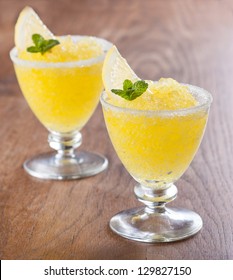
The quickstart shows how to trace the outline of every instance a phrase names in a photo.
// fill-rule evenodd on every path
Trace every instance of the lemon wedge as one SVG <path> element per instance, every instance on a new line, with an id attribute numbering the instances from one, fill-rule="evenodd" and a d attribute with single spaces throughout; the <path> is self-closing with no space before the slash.
<path id="1" fill-rule="evenodd" d="M 130 67 L 127 62 L 121 55 L 117 49 L 114 45 L 108 52 L 106 55 L 102 71 L 102 77 L 105 89 L 107 92 L 111 92 L 111 89 L 121 89 L 123 84 L 124 80 L 127 79 L 131 80 L 133 82 L 137 81 L 139 79 L 132 69 Z"/>
<path id="2" fill-rule="evenodd" d="M 18 51 L 25 50 L 25 49 L 33 44 L 32 39 L 32 35 L 36 33 L 41 35 L 42 36 L 46 39 L 54 39 L 55 37 L 52 33 L 44 24 L 37 14 L 32 8 L 27 6 L 21 12 L 16 23 L 15 28 L 15 35 L 14 37 L 15 45 Z"/>
<path id="3" fill-rule="evenodd" d="M 102 78 L 105 89 L 107 93 L 116 98 L 119 99 L 119 97 L 114 94 L 111 93 L 111 89 L 122 89 L 123 85 L 123 82 L 127 79 L 131 80 L 133 83 L 139 80 L 141 80 L 132 69 L 127 62 L 125 58 L 122 57 L 118 50 L 116 46 L 111 47 L 111 48 L 106 55 L 103 66 L 102 73 Z M 150 89 L 153 84 L 153 82 L 149 80 L 146 80 L 149 86 L 147 90 L 147 93 L 152 94 L 154 93 Z"/>

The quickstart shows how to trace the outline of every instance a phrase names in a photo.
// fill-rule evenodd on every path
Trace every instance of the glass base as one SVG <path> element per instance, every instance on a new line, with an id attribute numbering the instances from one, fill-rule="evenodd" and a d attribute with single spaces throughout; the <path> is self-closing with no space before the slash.
<path id="1" fill-rule="evenodd" d="M 101 172 L 107 168 L 108 164 L 108 160 L 103 156 L 96 154 L 88 152 L 77 152 L 73 154 L 73 157 L 61 157 L 56 153 L 50 152 L 52 153 L 42 154 L 34 157 L 34 158 L 27 160 L 24 164 L 24 169 L 31 175 L 38 178 L 43 179 L 53 179 L 57 180 L 76 179 L 90 176 L 95 175 Z"/>
<path id="2" fill-rule="evenodd" d="M 141 207 L 139 208 L 135 208 L 123 211 L 114 216 L 110 221 L 110 226 L 113 231 L 119 235 L 128 239 L 138 241 L 151 243 L 164 242 L 170 242 L 179 240 L 187 238 L 197 233 L 202 227 L 202 220 L 200 216 L 196 213 L 192 211 L 186 209 L 178 208 L 172 208 L 158 207 L 154 209 L 147 207 Z"/>

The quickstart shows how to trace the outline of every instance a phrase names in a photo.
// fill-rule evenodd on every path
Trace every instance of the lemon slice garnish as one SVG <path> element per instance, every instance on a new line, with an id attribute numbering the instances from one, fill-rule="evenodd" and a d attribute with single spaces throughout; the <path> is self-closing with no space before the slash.
<path id="1" fill-rule="evenodd" d="M 103 82 L 106 92 L 112 96 L 116 96 L 110 91 L 113 89 L 122 89 L 123 85 L 123 82 L 127 79 L 128 79 L 134 83 L 135 82 L 139 80 L 141 80 L 132 69 L 127 62 L 121 55 L 115 45 L 108 52 L 106 55 L 102 71 L 102 78 Z M 152 81 L 148 80 L 145 81 L 149 84 L 149 86 L 147 90 L 148 93 L 153 94 L 153 93 L 150 88 L 153 83 Z"/>
<path id="2" fill-rule="evenodd" d="M 132 69 L 130 67 L 127 62 L 120 54 L 116 47 L 117 46 L 113 46 L 108 52 L 105 58 L 105 59 L 102 72 L 102 77 L 105 89 L 107 92 L 111 92 L 111 89 L 118 89 L 122 88 L 123 83 L 125 79 L 129 79 L 133 82 L 140 80 L 139 79 Z"/>
<path id="3" fill-rule="evenodd" d="M 25 7 L 21 12 L 16 23 L 15 28 L 15 34 L 14 38 L 15 42 L 15 45 L 18 50 L 18 51 L 25 50 L 25 49 L 33 44 L 32 39 L 32 35 L 37 33 L 44 37 L 46 39 L 54 39 L 55 37 L 50 30 L 46 27 L 42 21 L 36 13 L 31 7 Z"/>

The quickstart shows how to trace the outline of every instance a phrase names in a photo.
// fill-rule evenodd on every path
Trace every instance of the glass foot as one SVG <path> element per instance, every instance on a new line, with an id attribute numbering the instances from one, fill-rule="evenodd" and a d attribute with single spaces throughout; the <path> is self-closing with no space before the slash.
<path id="1" fill-rule="evenodd" d="M 77 152 L 72 155 L 72 157 L 68 156 L 64 156 L 60 157 L 56 152 L 52 153 L 42 154 L 28 160 L 24 164 L 24 169 L 31 175 L 38 178 L 45 179 L 65 180 L 66 179 L 76 179 L 90 176 L 95 175 L 101 172 L 107 168 L 108 164 L 108 160 L 103 156 L 97 154 L 86 152 Z"/>
<path id="2" fill-rule="evenodd" d="M 140 207 L 123 211 L 114 216 L 110 221 L 110 226 L 113 231 L 121 236 L 132 240 L 151 243 L 164 242 L 170 242 L 179 240 L 187 238 L 197 233 L 202 227 L 202 220 L 200 216 L 196 213 L 192 211 L 180 208 L 168 208 L 164 207 L 152 209 L 148 207 Z"/>

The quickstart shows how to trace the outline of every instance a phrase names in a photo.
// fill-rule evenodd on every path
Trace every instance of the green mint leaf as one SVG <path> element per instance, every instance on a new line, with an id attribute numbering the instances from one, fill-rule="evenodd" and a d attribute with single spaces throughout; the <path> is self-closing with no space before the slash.
<path id="1" fill-rule="evenodd" d="M 41 52 L 39 53 L 43 54 L 55 46 L 61 43 L 57 40 L 52 39 L 46 40 L 39 34 L 33 34 L 32 36 L 32 40 L 35 45 L 36 46 L 31 46 L 27 48 L 27 51 L 33 53 Z"/>
<path id="2" fill-rule="evenodd" d="M 35 46 L 30 46 L 32 47 L 28 47 L 27 50 L 28 52 L 35 53 L 40 52 L 40 50 Z"/>
<path id="3" fill-rule="evenodd" d="M 133 84 L 131 80 L 126 79 L 123 83 L 123 89 L 112 89 L 111 91 L 116 94 L 120 96 L 125 99 L 130 101 L 135 99 L 142 95 L 147 89 L 148 88 L 148 84 L 145 81 L 141 80 L 137 81 Z"/>
<path id="4" fill-rule="evenodd" d="M 117 95 L 125 99 L 130 100 L 129 98 L 130 98 L 126 91 L 122 90 L 114 89 L 110 90 Z"/>
<path id="5" fill-rule="evenodd" d="M 133 87 L 135 91 L 144 93 L 147 89 L 148 88 L 148 84 L 144 81 L 143 80 L 139 81 L 136 81 L 133 86 Z"/>
<path id="6" fill-rule="evenodd" d="M 47 51 L 57 45 L 61 43 L 57 40 L 50 39 L 50 40 L 45 41 L 42 47 L 42 53 L 46 52 Z"/>
<path id="7" fill-rule="evenodd" d="M 133 87 L 133 85 L 132 81 L 128 80 L 130 79 L 126 79 L 123 83 L 123 89 L 125 92 L 128 88 L 129 89 Z"/>
<path id="8" fill-rule="evenodd" d="M 143 94 L 143 92 L 139 92 L 133 91 L 130 96 L 130 99 L 128 100 L 133 100 L 137 98 Z"/>
<path id="9" fill-rule="evenodd" d="M 33 34 L 32 36 L 32 40 L 35 45 L 35 46 L 40 47 L 43 43 L 45 40 L 40 34 Z"/>

